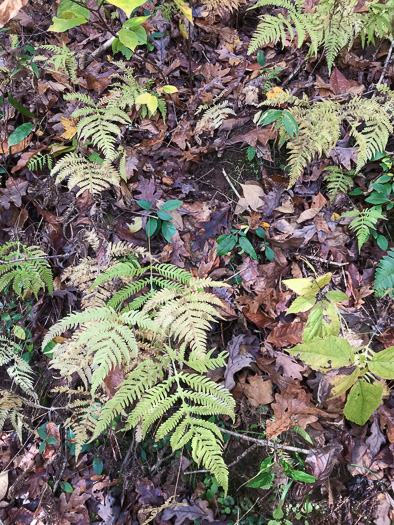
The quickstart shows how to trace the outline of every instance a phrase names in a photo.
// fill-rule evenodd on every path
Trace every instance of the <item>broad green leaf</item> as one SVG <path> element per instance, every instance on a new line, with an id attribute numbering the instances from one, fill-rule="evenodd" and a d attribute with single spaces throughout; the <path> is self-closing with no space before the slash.
<path id="1" fill-rule="evenodd" d="M 187 3 L 182 0 L 173 0 L 175 1 L 175 3 L 187 19 L 193 26 L 192 8 L 191 10 L 191 8 Z"/>
<path id="2" fill-rule="evenodd" d="M 279 119 L 283 115 L 283 111 L 281 110 L 266 110 L 268 111 L 264 112 L 260 119 L 259 124 L 259 125 L 264 126 L 269 124 Z"/>
<path id="3" fill-rule="evenodd" d="M 313 339 L 317 337 L 323 337 L 323 306 L 321 302 L 318 302 L 313 308 L 309 314 L 308 318 L 307 323 L 304 330 L 302 339 L 303 343 L 307 343 Z"/>
<path id="4" fill-rule="evenodd" d="M 58 443 L 58 439 L 54 437 L 50 436 L 46 438 L 46 440 L 48 444 L 56 444 Z"/>
<path id="5" fill-rule="evenodd" d="M 323 337 L 330 335 L 335 336 L 339 335 L 340 327 L 340 320 L 338 310 L 336 306 L 325 300 L 322 301 L 323 310 L 322 315 L 323 315 L 322 320 L 322 333 Z"/>
<path id="6" fill-rule="evenodd" d="M 315 280 L 310 277 L 305 278 L 300 278 L 284 280 L 283 283 L 289 288 L 296 293 L 301 296 L 316 296 L 319 290 L 319 288 Z"/>
<path id="7" fill-rule="evenodd" d="M 37 431 L 38 434 L 41 439 L 45 440 L 47 439 L 47 435 L 46 431 L 42 428 L 38 428 Z"/>
<path id="8" fill-rule="evenodd" d="M 273 250 L 268 246 L 266 246 L 265 251 L 265 255 L 269 261 L 272 261 L 274 259 L 275 255 Z"/>
<path id="9" fill-rule="evenodd" d="M 289 314 L 293 314 L 301 312 L 305 312 L 311 309 L 314 305 L 316 301 L 316 297 L 312 296 L 311 297 L 307 297 L 299 296 L 294 301 L 286 313 Z"/>
<path id="10" fill-rule="evenodd" d="M 24 340 L 26 339 L 26 335 L 25 331 L 21 326 L 17 325 L 16 324 L 13 328 L 13 332 L 16 338 L 17 337 L 19 339 Z"/>
<path id="11" fill-rule="evenodd" d="M 258 260 L 257 255 L 253 246 L 249 240 L 245 237 L 240 237 L 238 243 L 238 244 L 244 252 L 251 256 L 254 260 Z"/>
<path id="12" fill-rule="evenodd" d="M 150 111 L 153 115 L 156 111 L 158 106 L 158 102 L 157 97 L 149 93 L 143 93 L 136 98 L 136 103 L 139 104 L 146 104 Z"/>
<path id="13" fill-rule="evenodd" d="M 73 492 L 73 488 L 71 484 L 67 482 L 62 482 L 61 485 L 62 489 L 66 492 L 68 493 L 72 493 Z"/>
<path id="14" fill-rule="evenodd" d="M 168 221 L 172 219 L 171 215 L 165 211 L 161 210 L 160 209 L 157 213 L 158 217 L 164 221 Z"/>
<path id="15" fill-rule="evenodd" d="M 125 46 L 134 51 L 137 46 L 138 46 L 139 42 L 138 36 L 132 31 L 127 29 L 121 29 L 118 34 L 120 42 Z"/>
<path id="16" fill-rule="evenodd" d="M 64 32 L 72 28 L 83 24 L 87 22 L 86 18 L 79 16 L 72 16 L 68 18 L 62 18 L 54 17 L 52 21 L 52 25 L 48 29 L 48 31 L 57 32 Z M 68 11 L 63 14 L 67 16 L 70 12 Z"/>
<path id="17" fill-rule="evenodd" d="M 388 240 L 385 236 L 381 235 L 378 235 L 377 239 L 377 243 L 380 249 L 384 251 L 387 251 L 388 247 Z"/>
<path id="18" fill-rule="evenodd" d="M 348 341 L 342 338 L 331 336 L 321 338 L 315 338 L 307 342 L 286 351 L 298 357 L 315 370 L 331 368 L 339 368 L 343 366 L 348 366 L 353 363 L 354 357 L 352 348 Z"/>
<path id="19" fill-rule="evenodd" d="M 333 381 L 331 381 L 332 388 L 331 391 L 331 395 L 329 399 L 332 399 L 340 396 L 346 392 L 356 382 L 360 375 L 360 369 L 356 368 L 351 374 L 347 375 L 341 374 L 336 376 Z"/>
<path id="20" fill-rule="evenodd" d="M 31 112 L 24 106 L 18 101 L 9 95 L 8 94 L 8 99 L 9 103 L 23 115 L 30 118 L 34 118 L 35 117 L 34 113 Z"/>
<path id="21" fill-rule="evenodd" d="M 146 225 L 146 232 L 148 237 L 150 237 L 155 234 L 159 223 L 158 219 L 153 218 L 149 218 Z"/>
<path id="22" fill-rule="evenodd" d="M 344 413 L 345 417 L 359 425 L 364 425 L 377 408 L 379 407 L 382 401 L 383 390 L 383 386 L 379 383 L 370 384 L 363 380 L 359 380 L 352 388 L 348 396 L 346 404 L 344 408 Z"/>
<path id="23" fill-rule="evenodd" d="M 94 470 L 97 475 L 101 475 L 103 471 L 103 461 L 96 455 L 94 458 L 93 462 L 93 466 Z"/>
<path id="24" fill-rule="evenodd" d="M 284 110 L 283 115 L 283 119 L 282 121 L 286 131 L 290 136 L 292 138 L 299 133 L 299 128 L 297 123 L 293 116 L 288 112 Z"/>
<path id="25" fill-rule="evenodd" d="M 325 294 L 325 297 L 331 301 L 336 302 L 341 302 L 349 300 L 349 297 L 344 293 L 340 291 L 334 290 L 335 291 L 330 291 Z"/>
<path id="26" fill-rule="evenodd" d="M 264 229 L 262 227 L 258 227 L 255 231 L 256 235 L 261 238 L 264 239 L 265 239 L 266 234 Z"/>
<path id="27" fill-rule="evenodd" d="M 8 142 L 9 146 L 13 146 L 20 143 L 21 142 L 28 136 L 34 127 L 34 123 L 25 123 L 16 128 L 14 132 L 9 136 Z"/>
<path id="28" fill-rule="evenodd" d="M 264 490 L 267 490 L 271 488 L 273 483 L 274 478 L 274 474 L 269 472 L 261 472 L 254 478 L 246 484 L 247 487 L 254 488 L 260 488 Z"/>
<path id="29" fill-rule="evenodd" d="M 138 17 L 134 17 L 130 19 L 125 21 L 122 27 L 125 28 L 135 29 L 146 21 L 149 17 L 150 16 L 142 16 Z"/>
<path id="30" fill-rule="evenodd" d="M 40 445 L 38 451 L 39 453 L 43 453 L 45 449 L 47 444 L 46 441 L 43 441 Z"/>
<path id="31" fill-rule="evenodd" d="M 331 280 L 332 276 L 332 273 L 329 272 L 329 273 L 323 275 L 316 278 L 316 282 L 319 287 L 320 290 L 324 288 Z"/>
<path id="32" fill-rule="evenodd" d="M 226 238 L 220 240 L 217 247 L 216 251 L 218 256 L 225 255 L 232 251 L 235 246 L 237 242 L 237 237 L 235 236 L 226 236 Z"/>
<path id="33" fill-rule="evenodd" d="M 162 225 L 162 233 L 164 237 L 168 243 L 172 243 L 172 237 L 177 233 L 177 229 L 176 228 L 171 222 L 165 221 Z"/>
<path id="34" fill-rule="evenodd" d="M 264 67 L 265 66 L 267 61 L 266 62 L 266 57 L 264 53 L 260 50 L 257 53 L 257 63 L 262 67 Z"/>
<path id="35" fill-rule="evenodd" d="M 170 94 L 178 92 L 178 89 L 174 86 L 170 85 L 166 85 L 162 87 L 162 89 L 165 93 Z"/>
<path id="36" fill-rule="evenodd" d="M 148 210 L 154 209 L 153 208 L 150 202 L 146 200 L 136 200 L 137 204 L 143 209 Z"/>
<path id="37" fill-rule="evenodd" d="M 377 353 L 376 353 L 368 363 L 368 367 L 371 372 L 384 379 L 394 379 L 394 345 L 382 351 Z"/>
<path id="38" fill-rule="evenodd" d="M 139 45 L 142 45 L 147 44 L 147 33 L 144 27 L 140 26 L 139 26 L 134 29 L 133 30 L 134 34 L 136 35 L 138 39 Z"/>
<path id="39" fill-rule="evenodd" d="M 84 18 L 88 20 L 90 17 L 90 12 L 88 8 L 76 4 L 70 0 L 62 0 L 59 5 L 57 12 L 57 16 L 61 18 L 65 18 L 62 13 L 68 12 L 72 12 L 75 16 Z"/>
<path id="40" fill-rule="evenodd" d="M 167 201 L 162 205 L 161 210 L 167 211 L 171 211 L 176 209 L 180 207 L 183 203 L 183 201 L 179 200 L 170 200 L 168 201 Z"/>
<path id="41" fill-rule="evenodd" d="M 144 4 L 146 0 L 105 0 L 110 4 L 116 6 L 123 10 L 128 17 L 130 17 L 132 12 L 138 7 L 139 7 Z"/>

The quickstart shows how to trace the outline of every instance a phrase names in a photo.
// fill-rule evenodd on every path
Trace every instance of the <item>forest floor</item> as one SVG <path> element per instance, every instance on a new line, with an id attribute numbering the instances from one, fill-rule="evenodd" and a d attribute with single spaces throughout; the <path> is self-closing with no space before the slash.
<path id="1" fill-rule="evenodd" d="M 30 0 L 0 32 L 2 89 L 0 221 L 0 243 L 18 240 L 28 246 L 37 245 L 47 253 L 55 280 L 54 292 L 28 296 L 22 301 L 10 292 L 0 302 L 2 335 L 10 335 L 16 324 L 25 330 L 25 340 L 21 341 L 35 374 L 40 403 L 25 410 L 30 422 L 21 442 L 8 420 L 1 433 L 0 518 L 5 525 L 46 524 L 132 524 L 179 525 L 216 523 L 249 525 L 280 524 L 392 524 L 394 517 L 394 397 L 388 390 L 381 405 L 363 426 L 344 418 L 345 393 L 331 400 L 326 377 L 284 350 L 300 343 L 309 313 L 285 313 L 296 296 L 282 280 L 332 273 L 330 286 L 347 294 L 348 300 L 339 306 L 350 338 L 377 351 L 394 345 L 394 312 L 391 298 L 375 296 L 373 288 L 376 265 L 394 243 L 392 210 L 377 231 L 389 241 L 383 246 L 371 235 L 359 251 L 356 237 L 343 213 L 362 206 L 366 184 L 384 174 L 384 157 L 390 164 L 394 141 L 392 136 L 383 155 L 369 162 L 355 184 L 362 192 L 340 193 L 330 201 L 323 169 L 334 163 L 344 170 L 355 169 L 355 154 L 348 133 L 327 156 L 313 160 L 293 187 L 289 189 L 285 146 L 279 148 L 274 126 L 257 126 L 252 119 L 275 87 L 315 100 L 334 100 L 340 103 L 372 91 L 380 78 L 390 87 L 394 81 L 394 68 L 384 66 L 390 46 L 389 39 L 363 49 L 360 42 L 339 55 L 330 73 L 322 55 L 310 56 L 293 42 L 263 47 L 264 58 L 246 52 L 257 23 L 256 12 L 241 4 L 238 11 L 205 15 L 202 7 L 193 8 L 193 26 L 172 1 L 150 0 L 137 11 L 151 16 L 143 25 L 150 37 L 150 49 L 139 45 L 129 60 L 109 48 L 92 56 L 112 35 L 97 19 L 64 32 L 48 31 L 59 3 Z M 227 497 L 209 472 L 201 472 L 186 451 L 172 453 L 168 437 L 155 443 L 154 431 L 138 444 L 130 431 L 110 430 L 105 437 L 87 445 L 77 459 L 64 426 L 64 414 L 49 409 L 60 400 L 51 390 L 60 383 L 40 345 L 46 332 L 63 314 L 80 309 L 81 292 L 62 278 L 64 271 L 77 265 L 85 256 L 101 259 L 108 243 L 120 241 L 143 247 L 162 262 L 190 270 L 196 276 L 226 281 L 231 287 L 214 290 L 223 301 L 222 319 L 208 335 L 209 347 L 229 352 L 227 368 L 214 370 L 209 377 L 225 384 L 236 400 L 236 419 L 212 418 L 231 434 L 225 434 L 224 460 L 229 467 L 229 489 Z M 95 100 L 108 95 L 113 76 L 121 70 L 118 60 L 131 67 L 139 85 L 151 79 L 151 90 L 167 84 L 177 88 L 166 100 L 167 114 L 142 115 L 136 106 L 128 110 L 133 124 L 123 125 L 118 142 L 126 151 L 126 179 L 98 194 L 67 188 L 66 183 L 56 184 L 48 166 L 27 166 L 37 153 L 59 155 L 74 148 L 78 123 L 71 116 L 78 103 L 64 98 L 65 93 L 84 92 Z M 171 199 L 182 203 L 170 216 L 177 231 L 169 244 L 162 234 L 146 237 L 147 211 L 136 202 L 147 201 L 154 208 Z M 50 55 L 44 44 L 67 47 L 79 56 L 75 82 L 61 68 L 47 67 L 33 57 Z M 217 238 L 233 231 L 233 235 L 245 230 L 253 250 L 236 248 L 219 256 Z M 268 457 L 275 473 L 273 484 L 246 487 Z M 199 106 L 224 103 L 231 112 L 203 123 Z M 7 141 L 12 132 L 28 121 L 35 125 L 23 141 L 9 148 Z M 281 463 L 316 477 L 313 484 L 291 479 Z M 59 441 L 40 450 L 42 439 L 36 430 L 43 427 Z M 118 15 L 106 22 L 117 31 L 126 18 L 122 11 L 110 6 Z M 97 243 L 90 244 L 86 232 L 93 232 Z M 264 240 L 255 233 L 264 230 Z"/>

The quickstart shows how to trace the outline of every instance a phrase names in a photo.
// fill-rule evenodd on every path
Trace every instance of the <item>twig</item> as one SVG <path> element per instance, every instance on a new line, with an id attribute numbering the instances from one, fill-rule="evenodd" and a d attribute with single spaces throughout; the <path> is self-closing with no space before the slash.
<path id="1" fill-rule="evenodd" d="M 243 435 L 236 432 L 225 429 L 218 427 L 218 428 L 222 433 L 231 435 L 245 441 L 249 441 L 250 442 L 255 443 L 260 446 L 286 450 L 301 453 L 308 454 L 309 450 L 291 446 L 287 445 L 283 445 L 278 443 L 274 443 L 268 440 L 264 439 L 258 439 Z"/>
<path id="2" fill-rule="evenodd" d="M 305 258 L 315 260 L 329 265 L 341 267 L 345 266 L 351 263 L 348 262 L 345 262 L 343 263 L 332 261 L 322 258 L 315 256 L 313 256 L 309 255 Z"/>
<path id="3" fill-rule="evenodd" d="M 390 46 L 384 65 L 383 70 L 379 79 L 375 87 L 375 90 L 382 82 L 387 72 L 391 58 L 394 48 L 394 39 L 393 39 Z M 372 97 L 372 100 L 376 95 L 376 91 L 375 91 Z"/>
<path id="4" fill-rule="evenodd" d="M 14 260 L 12 259 L 8 261 L 2 260 L 0 260 L 0 264 L 3 264 L 16 263 L 34 260 L 44 260 L 52 258 L 60 258 L 69 257 L 77 252 L 73 252 L 70 254 L 54 255 L 50 256 L 50 255 L 35 257 L 27 258 L 23 258 Z"/>
<path id="5" fill-rule="evenodd" d="M 258 446 L 259 445 L 255 444 L 253 445 L 247 449 L 240 455 L 231 463 L 227 466 L 229 468 L 233 466 L 237 463 L 244 457 L 252 451 L 258 447 Z M 200 470 L 190 471 L 184 472 L 185 475 L 190 475 L 199 473 L 203 473 L 210 472 L 209 468 L 204 470 Z"/>
<path id="6" fill-rule="evenodd" d="M 224 167 L 222 170 L 223 174 L 228 182 L 230 186 L 231 187 L 238 198 L 239 199 L 241 199 L 241 197 L 240 195 L 231 181 L 229 177 L 224 169 Z"/>

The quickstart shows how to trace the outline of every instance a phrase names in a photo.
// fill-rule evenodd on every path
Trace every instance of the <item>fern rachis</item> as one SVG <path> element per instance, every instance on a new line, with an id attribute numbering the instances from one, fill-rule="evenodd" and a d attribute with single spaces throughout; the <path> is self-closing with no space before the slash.
<path id="1" fill-rule="evenodd" d="M 373 287 L 375 291 L 375 295 L 381 297 L 387 294 L 392 297 L 394 296 L 394 249 L 391 249 L 380 261 L 376 270 L 375 275 L 375 282 Z"/>

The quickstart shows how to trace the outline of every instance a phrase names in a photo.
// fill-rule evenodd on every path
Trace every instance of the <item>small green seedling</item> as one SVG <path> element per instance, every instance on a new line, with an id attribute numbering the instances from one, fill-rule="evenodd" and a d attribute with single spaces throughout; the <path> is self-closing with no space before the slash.
<path id="1" fill-rule="evenodd" d="M 183 201 L 177 200 L 169 200 L 162 205 L 160 209 L 155 210 L 150 202 L 145 200 L 136 200 L 137 204 L 143 209 L 151 212 L 147 220 L 146 231 L 148 238 L 158 234 L 161 232 L 163 236 L 168 243 L 172 243 L 172 237 L 177 233 L 177 229 L 172 223 L 172 216 L 168 212 L 176 209 L 183 205 Z"/>
<path id="2" fill-rule="evenodd" d="M 49 436 L 47 434 L 44 427 L 46 426 L 46 424 L 36 430 L 40 438 L 43 440 L 39 447 L 39 453 L 43 453 L 47 446 L 52 444 L 56 444 L 59 442 L 58 441 L 55 437 Z"/>
<path id="3" fill-rule="evenodd" d="M 230 234 L 226 234 L 222 235 L 217 238 L 217 247 L 216 251 L 219 256 L 229 254 L 236 247 L 240 248 L 241 252 L 239 253 L 246 253 L 255 260 L 258 260 L 258 256 L 251 242 L 247 237 L 250 227 L 246 224 L 241 224 L 240 229 L 232 228 Z M 255 232 L 257 236 L 264 240 L 260 245 L 260 249 L 266 254 L 267 259 L 271 261 L 274 257 L 274 252 L 269 246 L 269 242 L 265 241 L 265 232 L 263 228 L 259 227 Z"/>
<path id="4" fill-rule="evenodd" d="M 282 135 L 280 140 L 279 147 L 281 147 L 288 138 L 293 139 L 299 133 L 299 129 L 298 125 L 296 121 L 290 112 L 286 110 L 277 110 L 272 109 L 266 111 L 261 115 L 257 114 L 256 117 L 260 126 L 265 126 L 270 124 L 276 121 L 276 130 L 283 126 L 286 133 Z"/>

